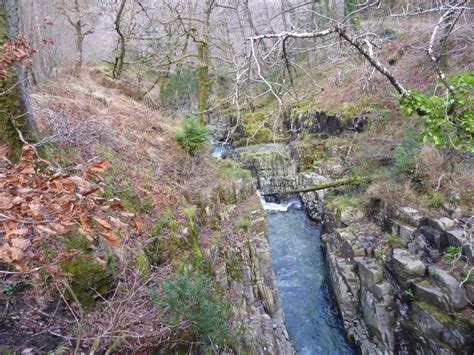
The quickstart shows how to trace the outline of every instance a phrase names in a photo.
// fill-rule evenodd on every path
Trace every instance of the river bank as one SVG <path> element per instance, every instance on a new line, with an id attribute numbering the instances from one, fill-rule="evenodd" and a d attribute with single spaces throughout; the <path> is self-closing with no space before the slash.
<path id="1" fill-rule="evenodd" d="M 472 251 L 469 237 L 473 226 L 468 217 L 431 216 L 409 206 L 393 205 L 381 200 L 373 200 L 367 209 L 356 197 L 351 201 L 350 195 L 331 193 L 325 190 L 300 194 L 306 210 L 313 220 L 325 223 L 322 244 L 336 301 L 342 314 L 346 334 L 362 353 L 437 353 L 441 350 L 449 354 L 468 354 L 473 345 L 473 331 L 472 316 L 473 288 L 471 279 L 462 277 L 462 270 L 472 262 Z M 242 166 L 252 171 L 262 194 L 281 192 L 329 181 L 339 175 L 338 167 L 327 160 L 323 163 L 325 174 L 305 171 L 302 167 L 306 155 L 312 153 L 293 145 L 264 145 L 237 149 L 230 155 L 241 162 Z M 462 251 L 462 261 L 450 263 L 448 259 L 452 248 Z"/>

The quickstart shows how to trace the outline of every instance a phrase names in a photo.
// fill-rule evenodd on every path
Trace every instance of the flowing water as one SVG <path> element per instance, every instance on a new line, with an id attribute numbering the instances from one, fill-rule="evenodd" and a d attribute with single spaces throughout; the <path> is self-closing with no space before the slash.
<path id="1" fill-rule="evenodd" d="M 292 342 L 298 354 L 355 354 L 354 350 L 346 339 L 340 315 L 333 301 L 328 277 L 328 273 L 321 247 L 320 234 L 320 227 L 309 220 L 305 212 L 299 209 L 299 204 L 290 201 L 285 203 L 281 209 L 275 208 L 269 210 L 268 203 L 263 203 L 268 212 L 270 245 L 273 267 L 285 317 L 285 323 Z"/>
<path id="2" fill-rule="evenodd" d="M 324 257 L 321 250 L 320 227 L 311 222 L 302 208 L 301 202 L 296 199 L 275 203 L 266 202 L 261 195 L 262 207 L 268 212 L 270 248 L 274 272 L 283 310 L 285 314 L 285 323 L 291 340 L 297 353 L 302 355 L 337 354 L 355 354 L 355 351 L 346 339 L 340 315 L 332 298 L 329 277 Z M 225 158 L 229 149 L 228 145 L 214 144 L 211 155 L 218 159 Z"/>

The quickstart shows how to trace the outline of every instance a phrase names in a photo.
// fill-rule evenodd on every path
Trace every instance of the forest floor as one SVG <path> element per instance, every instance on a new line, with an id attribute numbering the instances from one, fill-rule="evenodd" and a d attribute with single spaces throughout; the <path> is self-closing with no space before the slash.
<path id="1" fill-rule="evenodd" d="M 149 295 L 151 285 L 160 285 L 160 280 L 173 278 L 173 271 L 189 268 L 188 274 L 199 278 L 208 277 L 208 271 L 199 271 L 203 260 L 207 260 L 210 246 L 216 243 L 214 236 L 215 221 L 209 221 L 196 204 L 208 198 L 213 190 L 230 191 L 235 179 L 249 179 L 249 174 L 228 161 L 225 165 L 210 157 L 208 146 L 199 156 L 191 157 L 176 143 L 174 136 L 179 127 L 180 120 L 172 115 L 151 109 L 129 96 L 123 86 L 112 87 L 104 72 L 96 68 L 85 68 L 80 78 L 62 77 L 54 82 L 36 87 L 30 95 L 35 117 L 44 135 L 54 139 L 46 145 L 47 159 L 37 158 L 33 149 L 27 150 L 19 165 L 4 164 L 0 171 L 0 184 L 9 194 L 0 195 L 2 212 L 16 213 L 16 225 L 10 225 L 10 241 L 0 248 L 3 258 L 11 261 L 17 270 L 3 263 L 0 281 L 0 352 L 24 351 L 28 353 L 53 351 L 70 353 L 80 342 L 81 349 L 104 349 L 117 347 L 123 350 L 144 351 L 148 346 L 186 344 L 189 340 L 189 325 L 177 324 L 171 328 L 161 323 L 163 315 Z M 246 232 L 232 220 L 219 226 L 242 237 Z M 31 221 L 29 229 L 19 229 L 24 220 Z M 242 206 L 232 215 L 239 220 Z M 216 287 L 210 277 L 208 287 Z M 127 339 L 118 346 L 118 338 Z M 135 333 L 123 335 L 128 329 Z"/>

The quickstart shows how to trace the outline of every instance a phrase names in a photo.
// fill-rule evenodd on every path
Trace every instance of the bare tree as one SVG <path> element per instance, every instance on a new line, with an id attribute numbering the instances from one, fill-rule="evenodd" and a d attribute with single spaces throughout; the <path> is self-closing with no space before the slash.
<path id="1" fill-rule="evenodd" d="M 63 0 L 57 5 L 61 13 L 65 16 L 75 32 L 75 41 L 77 53 L 76 63 L 74 70 L 74 74 L 77 75 L 80 73 L 83 63 L 83 45 L 85 37 L 94 33 L 95 32 L 95 28 L 90 21 L 92 13 L 89 8 L 87 0 L 73 0 L 73 2 Z"/>
<path id="2" fill-rule="evenodd" d="M 115 56 L 115 59 L 113 71 L 113 77 L 116 78 L 120 77 L 123 69 L 126 51 L 126 38 L 121 28 L 121 25 L 123 14 L 127 0 L 121 0 L 115 19 L 114 23 L 118 38 L 118 47 L 117 52 Z"/>

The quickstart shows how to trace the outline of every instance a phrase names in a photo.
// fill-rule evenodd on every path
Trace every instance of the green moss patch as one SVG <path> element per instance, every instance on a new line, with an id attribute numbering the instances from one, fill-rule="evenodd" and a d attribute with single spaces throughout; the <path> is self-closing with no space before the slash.
<path id="1" fill-rule="evenodd" d="M 96 300 L 99 296 L 104 296 L 113 288 L 114 280 L 112 269 L 109 264 L 105 269 L 96 261 L 91 257 L 81 256 L 77 256 L 72 259 L 61 261 L 61 267 L 62 271 L 71 275 L 70 284 L 71 289 L 75 295 L 72 295 L 68 290 L 65 295 L 71 300 L 77 299 L 86 310 L 93 310 L 96 304 Z"/>

